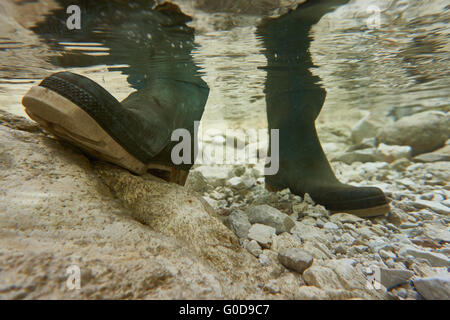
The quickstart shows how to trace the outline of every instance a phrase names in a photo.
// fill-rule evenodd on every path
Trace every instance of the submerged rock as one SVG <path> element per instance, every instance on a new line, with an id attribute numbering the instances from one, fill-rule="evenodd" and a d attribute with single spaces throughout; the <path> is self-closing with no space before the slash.
<path id="1" fill-rule="evenodd" d="M 272 237 L 275 236 L 275 228 L 265 225 L 256 223 L 251 227 L 248 234 L 248 238 L 256 241 L 261 245 L 266 248 L 270 247 L 270 245 L 272 242 Z"/>
<path id="2" fill-rule="evenodd" d="M 14 299 L 58 298 L 67 299 L 213 299 L 266 298 L 266 294 L 255 284 L 273 279 L 268 272 L 262 269 L 253 256 L 240 246 L 234 234 L 228 230 L 203 201 L 180 186 L 161 182 L 150 175 L 136 176 L 115 166 L 99 163 L 94 166 L 81 152 L 36 130 L 26 131 L 0 125 L 0 193 L 2 197 L 0 204 L 0 258 L 1 299 Z M 72 266 L 81 272 L 80 290 L 69 290 L 67 269 Z M 0 113 L 0 117 L 14 119 L 9 115 Z"/>
<path id="3" fill-rule="evenodd" d="M 437 111 L 427 111 L 404 117 L 394 123 L 386 125 L 380 132 L 378 136 L 378 141 L 390 145 L 395 145 L 412 146 L 412 155 L 417 155 L 423 153 L 430 152 L 443 146 L 445 142 L 450 136 L 450 118 L 446 113 Z"/>
<path id="4" fill-rule="evenodd" d="M 312 265 L 313 261 L 312 255 L 305 251 L 301 249 L 297 248 L 289 248 L 279 252 L 278 257 L 279 261 L 287 268 L 295 271 L 301 274 L 308 268 Z"/>
<path id="5" fill-rule="evenodd" d="M 277 234 L 284 232 L 289 232 L 295 225 L 294 221 L 286 214 L 268 205 L 260 205 L 251 207 L 246 211 L 248 218 L 251 223 L 258 223 L 266 225 L 275 228 Z"/>

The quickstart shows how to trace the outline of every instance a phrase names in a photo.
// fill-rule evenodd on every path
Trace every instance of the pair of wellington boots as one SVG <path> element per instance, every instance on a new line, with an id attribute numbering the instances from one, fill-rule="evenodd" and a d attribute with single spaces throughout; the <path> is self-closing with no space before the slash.
<path id="1" fill-rule="evenodd" d="M 170 139 L 172 131 L 179 128 L 185 128 L 194 136 L 193 122 L 200 120 L 208 94 L 208 88 L 182 82 L 165 80 L 133 93 L 121 103 L 95 82 L 85 77 L 69 72 L 60 72 L 45 78 L 39 85 L 32 87 L 22 100 L 28 115 L 48 131 L 57 136 L 78 146 L 91 156 L 116 164 L 138 174 L 143 174 L 149 169 L 167 181 L 184 185 L 191 164 L 174 165 L 171 159 L 171 150 L 175 143 Z M 333 211 L 348 212 L 366 217 L 375 216 L 386 213 L 389 207 L 382 191 L 377 188 L 355 187 L 339 183 L 332 171 L 318 140 L 311 112 L 301 112 L 299 108 L 293 108 L 288 115 L 272 102 L 273 94 L 267 96 L 269 121 L 271 128 L 278 128 L 280 133 L 280 158 L 279 173 L 266 177 L 266 185 L 269 190 L 290 188 L 293 193 L 300 195 L 307 193 L 318 203 Z M 321 95 L 320 91 L 310 92 L 317 100 L 317 94 Z M 310 111 L 312 106 L 301 104 Z M 289 105 L 289 97 L 284 102 Z"/>

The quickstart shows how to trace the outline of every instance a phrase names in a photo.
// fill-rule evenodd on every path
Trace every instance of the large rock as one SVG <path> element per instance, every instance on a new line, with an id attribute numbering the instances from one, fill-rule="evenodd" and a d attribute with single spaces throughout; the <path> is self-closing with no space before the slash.
<path id="1" fill-rule="evenodd" d="M 276 229 L 276 233 L 279 234 L 283 232 L 288 232 L 295 226 L 295 222 L 286 214 L 268 205 L 257 205 L 249 208 L 246 212 L 248 216 L 250 223 L 258 223 L 270 226 Z"/>
<path id="2" fill-rule="evenodd" d="M 251 298 L 263 299 L 267 297 L 258 284 L 270 281 L 271 264 L 262 269 L 256 258 L 239 246 L 236 236 L 220 222 L 202 201 L 179 186 L 155 181 L 150 175 L 134 176 L 127 171 L 114 166 L 98 163 L 94 166 L 77 150 L 43 134 L 29 122 L 0 113 L 0 243 L 0 299 L 20 298 L 107 299 L 140 298 L 162 299 Z M 79 268 L 81 274 L 80 290 L 72 290 L 66 285 L 70 274 L 65 273 Z"/>
<path id="3" fill-rule="evenodd" d="M 412 155 L 417 155 L 423 153 L 430 152 L 443 146 L 445 142 L 450 136 L 450 118 L 447 114 L 437 111 L 426 111 L 402 118 L 394 123 L 386 126 L 381 130 L 378 136 L 378 141 L 390 145 L 397 145 L 412 146 Z"/>

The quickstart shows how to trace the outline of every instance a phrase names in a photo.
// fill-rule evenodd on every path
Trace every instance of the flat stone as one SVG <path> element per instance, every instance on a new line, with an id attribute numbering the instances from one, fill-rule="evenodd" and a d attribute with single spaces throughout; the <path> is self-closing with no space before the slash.
<path id="1" fill-rule="evenodd" d="M 414 161 L 421 162 L 431 162 L 446 161 L 450 161 L 450 145 L 447 145 L 435 151 L 430 153 L 425 153 L 417 156 L 413 158 Z"/>
<path id="2" fill-rule="evenodd" d="M 417 290 L 425 299 L 430 300 L 450 300 L 450 275 L 447 274 L 442 276 L 418 279 L 413 281 L 414 285 Z"/>
<path id="3" fill-rule="evenodd" d="M 338 222 L 345 223 L 356 223 L 364 221 L 365 220 L 355 215 L 347 213 L 337 213 L 332 215 L 331 215 L 329 220 L 334 223 Z"/>
<path id="4" fill-rule="evenodd" d="M 380 283 L 389 290 L 390 289 L 401 284 L 406 283 L 413 275 L 414 277 L 414 272 L 407 270 L 389 269 L 385 268 L 381 268 L 379 269 L 380 273 Z"/>
<path id="5" fill-rule="evenodd" d="M 295 226 L 295 222 L 286 214 L 268 205 L 259 205 L 248 208 L 246 212 L 248 216 L 250 223 L 258 223 L 266 225 L 275 228 L 277 234 L 284 232 L 288 232 Z"/>
<path id="6" fill-rule="evenodd" d="M 312 265 L 313 261 L 312 255 L 305 251 L 301 249 L 297 248 L 290 248 L 283 251 L 278 254 L 278 258 L 281 264 L 287 268 L 295 271 L 301 274 L 308 268 Z"/>
<path id="7" fill-rule="evenodd" d="M 276 233 L 276 229 L 270 226 L 265 225 L 256 223 L 251 227 L 248 234 L 248 238 L 256 241 L 261 245 L 266 248 L 270 247 L 270 245 L 272 242 L 272 238 Z"/>
<path id="8" fill-rule="evenodd" d="M 419 209 L 426 208 L 428 208 L 437 213 L 445 215 L 449 215 L 450 213 L 450 208 L 438 202 L 431 201 L 425 200 L 417 200 L 412 203 Z"/>
<path id="9" fill-rule="evenodd" d="M 251 227 L 251 225 L 246 214 L 240 210 L 235 210 L 226 218 L 225 223 L 239 238 L 245 238 L 248 236 L 249 230 Z"/>
<path id="10" fill-rule="evenodd" d="M 450 262 L 448 258 L 444 255 L 442 254 L 416 249 L 414 247 L 406 246 L 399 251 L 399 255 L 404 257 L 409 256 L 407 255 L 412 256 L 416 258 L 421 258 L 426 260 L 434 267 L 448 267 L 450 266 Z"/>
<path id="11" fill-rule="evenodd" d="M 378 160 L 377 152 L 377 148 L 365 148 L 367 149 L 356 150 L 348 152 L 346 152 L 343 154 L 332 160 L 334 160 L 341 161 L 345 163 L 350 164 L 354 162 L 374 162 Z"/>

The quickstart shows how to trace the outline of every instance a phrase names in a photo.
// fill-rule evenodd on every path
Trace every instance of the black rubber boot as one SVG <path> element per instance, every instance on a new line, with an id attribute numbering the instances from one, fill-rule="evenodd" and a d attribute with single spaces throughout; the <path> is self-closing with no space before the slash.
<path id="1" fill-rule="evenodd" d="M 190 18 L 182 13 L 177 6 L 168 3 L 151 8 L 151 1 L 141 1 L 138 8 L 128 6 L 127 3 L 92 2 L 86 11 L 94 13 L 90 19 L 86 19 L 93 25 L 78 33 L 68 33 L 68 36 L 99 37 L 97 33 L 93 34 L 91 30 L 111 28 L 116 28 L 110 33 L 102 34 L 100 41 L 110 48 L 110 56 L 100 57 L 98 63 L 126 64 L 130 67 L 122 67 L 122 72 L 129 75 L 128 81 L 136 90 L 120 103 L 102 87 L 86 77 L 69 72 L 58 72 L 47 77 L 39 85 L 34 87 L 24 96 L 23 101 L 27 113 L 45 128 L 57 136 L 78 145 L 90 155 L 119 165 L 139 174 L 152 169 L 167 180 L 183 184 L 195 157 L 193 147 L 189 163 L 178 164 L 172 162 L 171 151 L 177 141 L 171 141 L 172 132 L 177 129 L 186 129 L 190 134 L 191 146 L 197 138 L 194 131 L 194 121 L 200 121 L 209 93 L 209 88 L 201 78 L 198 68 L 193 61 L 191 53 L 194 48 L 194 30 L 185 24 Z M 37 27 L 47 37 L 53 38 L 45 30 L 54 30 L 54 22 L 51 14 L 48 24 Z M 65 62 L 69 61 L 72 56 L 65 51 Z M 122 17 L 120 21 L 111 20 L 116 18 L 119 12 Z M 58 16 L 66 13 L 57 11 L 53 15 Z"/>
<path id="2" fill-rule="evenodd" d="M 319 21 L 320 17 L 334 8 L 336 4 L 341 4 L 347 1 L 319 1 L 302 4 L 294 11 L 278 19 L 266 19 L 258 29 L 258 33 L 263 39 L 267 61 L 266 101 L 269 129 L 279 129 L 279 170 L 277 174 L 266 176 L 266 185 L 269 190 L 280 190 L 288 187 L 293 193 L 303 196 L 306 192 L 317 202 L 332 211 L 347 212 L 366 217 L 381 215 L 390 210 L 384 194 L 380 189 L 373 187 L 356 187 L 340 183 L 333 172 L 320 144 L 314 123 L 325 101 L 326 91 L 319 83 L 320 79 L 312 74 L 310 69 L 314 67 L 308 50 L 311 39 L 309 33 L 311 26 Z"/>

